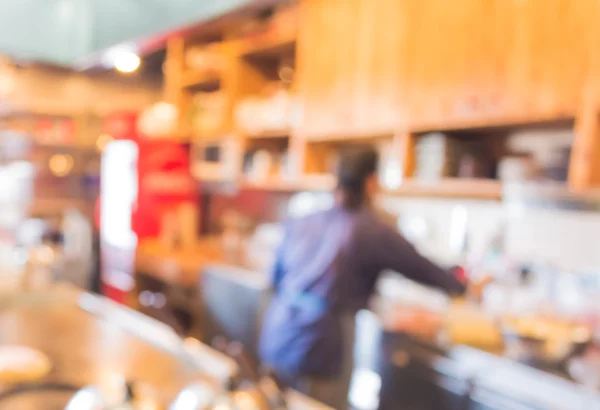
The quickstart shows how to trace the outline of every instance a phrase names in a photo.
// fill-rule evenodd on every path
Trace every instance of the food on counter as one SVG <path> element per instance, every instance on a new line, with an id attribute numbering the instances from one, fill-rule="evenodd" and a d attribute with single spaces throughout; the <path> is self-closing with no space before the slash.
<path id="1" fill-rule="evenodd" d="M 51 367 L 51 363 L 48 357 L 40 351 L 25 346 L 13 345 L 8 345 L 4 346 L 0 346 L 0 382 L 13 383 L 32 381 L 39 379 L 47 375 L 50 371 Z"/>
<path id="2" fill-rule="evenodd" d="M 587 348 L 591 340 L 591 333 L 588 328 L 555 318 L 532 315 L 532 316 L 515 318 L 511 317 L 504 318 L 501 325 L 506 347 L 506 355 L 519 360 L 547 365 L 561 365 L 569 358 L 583 353 Z"/>
<path id="3" fill-rule="evenodd" d="M 576 343 L 581 343 L 589 341 L 591 337 L 591 332 L 587 327 L 574 324 L 554 318 L 535 316 L 529 316 L 527 317 L 516 318 L 510 317 L 504 319 L 502 324 L 505 331 L 513 332 L 524 338 L 554 341 L 566 341 Z"/>
<path id="4" fill-rule="evenodd" d="M 439 314 L 422 308 L 402 306 L 398 306 L 384 318 L 385 321 L 384 326 L 387 330 L 406 333 L 427 339 L 435 337 L 442 325 L 442 320 Z"/>
<path id="5" fill-rule="evenodd" d="M 454 300 L 451 305 L 446 318 L 446 328 L 448 336 L 450 342 L 478 347 L 485 350 L 499 350 L 503 345 L 503 338 L 494 320 L 483 312 L 478 307 L 466 303 L 462 300 Z"/>

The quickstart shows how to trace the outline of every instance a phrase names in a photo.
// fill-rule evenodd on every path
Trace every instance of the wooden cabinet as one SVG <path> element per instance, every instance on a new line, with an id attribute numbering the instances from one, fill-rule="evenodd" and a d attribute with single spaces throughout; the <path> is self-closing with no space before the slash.
<path id="1" fill-rule="evenodd" d="M 549 0 L 544 2 L 533 0 L 459 0 L 451 2 L 444 0 L 305 0 L 303 4 L 299 45 L 300 92 L 305 102 L 305 121 L 302 131 L 308 137 L 335 135 L 373 135 L 397 129 L 451 128 L 456 125 L 533 121 L 574 116 L 581 101 L 581 93 L 594 66 L 593 57 L 599 3 L 592 1 Z"/>
<path id="2" fill-rule="evenodd" d="M 210 138 L 218 138 L 228 132 L 238 133 L 242 141 L 248 142 L 233 121 L 234 105 L 246 96 L 259 94 L 267 80 L 263 63 L 285 50 L 287 60 L 295 51 L 296 75 L 295 92 L 303 107 L 303 117 L 289 134 L 288 149 L 292 163 L 299 164 L 297 174 L 316 173 L 328 168 L 330 152 L 339 150 L 339 143 L 351 139 L 382 137 L 394 142 L 404 176 L 410 175 L 414 140 L 411 136 L 433 130 L 450 130 L 551 122 L 561 119 L 576 119 L 578 126 L 574 145 L 570 184 L 582 188 L 600 184 L 600 170 L 594 164 L 600 150 L 597 136 L 600 129 L 597 99 L 582 96 L 600 94 L 600 49 L 595 45 L 600 37 L 600 1 L 596 0 L 313 0 L 298 0 L 298 38 L 294 47 L 295 32 L 276 31 L 274 38 L 266 37 L 260 42 L 228 35 L 218 46 L 231 64 L 221 78 L 221 87 L 228 96 L 227 119 L 221 131 Z M 175 39 L 169 43 L 166 86 L 167 98 L 183 107 L 189 104 L 189 90 L 182 75 L 185 46 Z M 264 62 L 257 66 L 255 57 Z"/>
<path id="3" fill-rule="evenodd" d="M 403 31 L 394 22 L 395 13 L 389 9 L 398 10 L 395 0 L 378 1 L 362 0 L 306 0 L 302 3 L 298 47 L 298 91 L 304 103 L 304 122 L 299 134 L 309 138 L 318 138 L 338 136 L 374 135 L 392 132 L 397 116 L 396 110 L 398 54 L 387 52 L 398 46 L 399 35 L 384 37 L 386 31 Z"/>

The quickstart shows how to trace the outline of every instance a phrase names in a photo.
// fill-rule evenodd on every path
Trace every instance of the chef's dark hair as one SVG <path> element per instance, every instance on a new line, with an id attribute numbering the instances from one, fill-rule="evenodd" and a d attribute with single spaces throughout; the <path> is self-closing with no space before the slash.
<path id="1" fill-rule="evenodd" d="M 368 178 L 376 173 L 378 165 L 379 159 L 378 153 L 373 149 L 367 148 L 353 149 L 342 152 L 337 169 L 338 184 L 337 188 L 341 198 L 341 205 L 348 209 L 356 209 L 361 207 L 366 201 L 366 183 Z"/>

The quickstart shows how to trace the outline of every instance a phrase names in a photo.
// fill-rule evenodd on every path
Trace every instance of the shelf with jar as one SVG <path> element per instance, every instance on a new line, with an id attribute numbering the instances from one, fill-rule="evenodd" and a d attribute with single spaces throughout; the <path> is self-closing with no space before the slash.
<path id="1" fill-rule="evenodd" d="M 228 61 L 221 48 L 213 45 L 199 45 L 197 46 L 192 46 L 185 51 L 185 61 L 181 84 L 185 88 L 193 88 L 214 89 L 219 88 L 219 84 L 224 73 L 228 66 Z"/>
<path id="2" fill-rule="evenodd" d="M 382 181 L 390 193 L 441 196 L 500 198 L 501 182 L 494 180 L 498 160 L 491 170 L 484 170 L 487 159 L 465 154 L 456 159 L 448 147 L 446 156 L 421 156 L 417 141 L 427 141 L 411 130 L 401 144 L 388 123 L 379 130 L 371 127 L 332 133 L 331 137 L 313 138 L 313 134 L 304 132 L 303 116 L 304 108 L 296 84 L 297 70 L 311 61 L 302 60 L 300 67 L 296 64 L 298 21 L 298 8 L 287 6 L 252 16 L 230 27 L 217 41 L 197 41 L 184 47 L 180 86 L 184 94 L 184 121 L 196 148 L 196 177 L 203 180 L 236 182 L 246 186 L 283 189 L 308 188 L 312 185 L 318 190 L 335 185 L 315 183 L 314 178 L 331 181 L 335 170 L 336 158 L 344 147 L 357 144 L 374 145 L 381 151 L 383 164 Z M 466 130 L 486 125 L 474 122 L 457 126 Z M 427 129 L 421 126 L 417 131 L 423 135 Z M 210 154 L 219 151 L 218 160 Z"/>
<path id="3" fill-rule="evenodd" d="M 177 106 L 180 112 L 180 134 L 188 136 L 194 146 L 194 160 L 199 164 L 194 173 L 198 179 L 230 181 L 238 175 L 242 176 L 244 171 L 256 173 L 251 163 L 265 163 L 261 158 L 270 157 L 278 170 L 286 155 L 294 126 L 298 123 L 299 112 L 293 89 L 297 24 L 297 9 L 287 1 L 272 8 L 266 9 L 257 14 L 244 16 L 217 29 L 204 33 L 196 33 L 193 37 L 172 39 L 168 45 L 165 75 L 166 93 Z M 219 152 L 218 159 L 214 160 L 210 153 Z M 236 160 L 232 160 L 232 156 L 239 156 Z"/>
<path id="4" fill-rule="evenodd" d="M 301 108 L 290 87 L 284 82 L 271 81 L 266 83 L 260 93 L 254 94 L 241 99 L 235 106 L 235 120 L 236 128 L 246 139 L 282 139 L 289 138 L 293 129 L 299 125 L 301 112 Z"/>
<path id="5" fill-rule="evenodd" d="M 450 129 L 443 131 L 425 132 L 417 134 L 408 132 L 391 135 L 372 136 L 368 139 L 362 138 L 354 139 L 350 137 L 330 140 L 306 140 L 302 168 L 303 174 L 316 175 L 333 175 L 338 155 L 344 150 L 362 146 L 377 148 L 380 153 L 380 179 L 386 195 L 422 197 L 499 200 L 503 197 L 503 188 L 506 183 L 542 183 L 551 182 L 566 185 L 570 167 L 571 148 L 575 139 L 573 120 L 548 121 L 532 124 L 518 124 L 473 128 Z"/>
<path id="6" fill-rule="evenodd" d="M 295 23 L 288 22 L 295 17 L 295 9 L 285 7 L 263 16 L 263 25 L 239 34 L 238 47 L 238 72 L 240 76 L 240 84 L 234 105 L 233 120 L 235 131 L 239 135 L 243 148 L 242 185 L 252 184 L 255 188 L 261 186 L 271 188 L 278 187 L 286 191 L 292 186 L 295 176 L 292 149 L 295 129 L 300 125 L 301 108 L 295 93 L 295 71 L 296 67 L 295 50 Z"/>

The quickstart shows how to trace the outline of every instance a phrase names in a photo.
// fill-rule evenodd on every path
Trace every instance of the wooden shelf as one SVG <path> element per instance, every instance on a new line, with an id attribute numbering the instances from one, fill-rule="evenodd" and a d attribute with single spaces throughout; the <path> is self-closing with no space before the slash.
<path id="1" fill-rule="evenodd" d="M 488 179 L 473 179 L 447 178 L 436 181 L 428 181 L 406 180 L 398 189 L 384 190 L 385 195 L 398 196 L 405 196 L 418 197 L 468 199 L 495 200 L 502 200 L 503 185 L 500 181 Z"/>
<path id="2" fill-rule="evenodd" d="M 265 58 L 270 58 L 279 57 L 287 54 L 292 55 L 296 45 L 297 34 L 293 32 L 285 33 L 272 32 L 256 36 L 257 37 L 243 39 L 238 41 L 237 45 L 240 55 L 244 57 Z"/>
<path id="3" fill-rule="evenodd" d="M 318 176 L 307 176 L 294 180 L 285 180 L 275 177 L 268 178 L 264 180 L 253 180 L 246 178 L 244 178 L 241 186 L 246 189 L 257 189 L 271 191 L 291 192 L 312 191 L 330 191 L 334 189 L 335 185 L 335 180 L 333 176 L 326 175 Z"/>
<path id="4" fill-rule="evenodd" d="M 531 115 L 504 117 L 442 122 L 426 124 L 414 124 L 409 127 L 409 132 L 417 134 L 421 134 L 429 132 L 460 131 L 477 130 L 496 128 L 506 128 L 531 126 L 560 123 L 568 123 L 573 121 L 575 117 L 573 113 L 556 113 L 558 114 L 533 116 Z"/>
<path id="5" fill-rule="evenodd" d="M 220 77 L 219 73 L 211 71 L 211 72 L 200 71 L 192 70 L 188 70 L 183 76 L 181 84 L 183 88 L 200 87 L 210 87 L 212 86 L 217 87 L 220 81 Z"/>
<path id="6" fill-rule="evenodd" d="M 393 130 L 391 129 L 372 129 L 368 132 L 362 131 L 352 131 L 335 133 L 306 135 L 305 138 L 309 143 L 332 142 L 340 143 L 362 141 L 371 141 L 384 138 L 389 138 L 401 131 L 413 134 L 424 134 L 430 132 L 441 132 L 464 131 L 521 127 L 531 127 L 552 124 L 568 124 L 573 122 L 574 116 L 568 113 L 535 117 L 529 116 L 518 117 L 488 118 L 476 120 L 452 121 L 425 123 L 407 125 L 404 129 Z"/>
<path id="7" fill-rule="evenodd" d="M 244 134 L 249 139 L 284 139 L 289 138 L 290 134 L 290 129 L 282 129 L 280 130 L 268 130 L 257 133 Z"/>
<path id="8" fill-rule="evenodd" d="M 397 189 L 381 191 L 383 196 L 419 197 L 435 198 L 458 199 L 489 200 L 501 200 L 503 187 L 500 181 L 484 179 L 469 179 L 450 178 L 437 181 L 427 182 L 410 180 L 405 182 Z M 283 180 L 276 178 L 270 178 L 260 181 L 244 179 L 241 186 L 247 189 L 258 189 L 270 191 L 296 192 L 303 191 L 332 191 L 335 187 L 335 178 L 330 175 L 321 175 L 317 176 L 307 176 L 297 180 Z"/>
<path id="9" fill-rule="evenodd" d="M 500 201 L 503 196 L 503 185 L 500 181 L 488 179 L 473 179 L 448 178 L 437 181 L 427 181 L 407 180 L 397 189 L 385 189 L 381 192 L 381 196 L 426 198 L 463 199 Z M 298 179 L 285 180 L 277 177 L 270 177 L 259 181 L 244 177 L 237 183 L 240 188 L 270 191 L 275 192 L 298 192 L 305 191 L 326 192 L 335 190 L 336 182 L 334 175 L 325 174 L 319 175 L 307 175 Z M 235 180 L 217 179 L 208 179 L 202 178 L 202 181 L 225 184 L 236 184 Z"/>
<path id="10" fill-rule="evenodd" d="M 373 128 L 368 131 L 347 131 L 343 132 L 310 134 L 304 136 L 305 140 L 310 143 L 337 143 L 369 141 L 375 141 L 380 139 L 391 138 L 399 131 L 386 128 L 384 129 L 377 129 Z"/>

